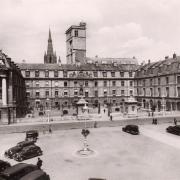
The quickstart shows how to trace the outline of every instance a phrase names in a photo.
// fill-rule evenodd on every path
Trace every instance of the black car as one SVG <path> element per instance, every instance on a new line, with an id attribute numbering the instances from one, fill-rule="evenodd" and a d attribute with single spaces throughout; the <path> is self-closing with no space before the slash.
<path id="1" fill-rule="evenodd" d="M 42 170 L 34 170 L 36 171 L 31 171 L 33 172 L 29 173 L 25 176 L 24 176 L 19 180 L 50 180 L 50 178 L 48 174 L 45 174 L 47 173 Z"/>
<path id="2" fill-rule="evenodd" d="M 43 153 L 40 147 L 35 145 L 31 145 L 31 146 L 24 147 L 22 150 L 15 154 L 14 153 L 13 159 L 15 159 L 15 160 L 20 162 L 24 160 L 32 158 L 37 156 L 41 156 Z"/>
<path id="3" fill-rule="evenodd" d="M 177 135 L 180 135 L 180 125 L 175 125 L 177 126 L 170 126 L 167 128 L 166 129 L 167 132 Z"/>
<path id="4" fill-rule="evenodd" d="M 126 126 L 122 128 L 122 131 L 129 133 L 133 135 L 137 135 L 140 134 L 139 129 L 140 128 L 136 125 L 126 125 Z"/>
<path id="5" fill-rule="evenodd" d="M 28 141 L 35 141 L 36 142 L 38 138 L 39 134 L 37 130 L 31 130 L 26 132 L 26 136 L 25 140 Z"/>
<path id="6" fill-rule="evenodd" d="M 6 169 L 0 174 L 0 180 L 19 180 L 20 178 L 33 171 L 38 170 L 38 167 L 35 165 L 23 163 L 18 163 L 20 164 L 17 164 Z"/>
<path id="7" fill-rule="evenodd" d="M 9 167 L 11 167 L 10 163 L 6 161 L 0 160 L 0 174 L 2 172 Z"/>
<path id="8" fill-rule="evenodd" d="M 17 143 L 17 145 L 11 148 L 6 151 L 5 152 L 5 156 L 11 158 L 13 158 L 13 155 L 18 152 L 22 150 L 23 148 L 34 144 L 34 142 L 32 141 L 24 141 Z"/>

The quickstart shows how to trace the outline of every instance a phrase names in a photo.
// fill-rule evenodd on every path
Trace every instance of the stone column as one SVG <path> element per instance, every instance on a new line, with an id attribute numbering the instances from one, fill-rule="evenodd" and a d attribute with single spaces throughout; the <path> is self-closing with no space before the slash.
<path id="1" fill-rule="evenodd" d="M 7 91 L 6 78 L 2 77 L 2 103 L 5 107 L 7 104 Z"/>

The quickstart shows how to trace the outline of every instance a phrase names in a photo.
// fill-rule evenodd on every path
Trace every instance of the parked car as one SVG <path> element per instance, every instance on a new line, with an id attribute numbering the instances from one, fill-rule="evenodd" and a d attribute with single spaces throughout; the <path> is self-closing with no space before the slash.
<path id="1" fill-rule="evenodd" d="M 126 126 L 122 128 L 122 131 L 129 133 L 133 135 L 137 135 L 140 134 L 139 129 L 140 128 L 136 125 L 126 125 Z"/>
<path id="2" fill-rule="evenodd" d="M 38 169 L 39 168 L 35 165 L 23 163 L 19 163 L 6 169 L 0 174 L 0 180 L 18 180 L 22 177 L 29 173 Z"/>
<path id="3" fill-rule="evenodd" d="M 24 141 L 17 143 L 17 145 L 11 148 L 6 151 L 5 152 L 5 156 L 11 158 L 13 158 L 13 155 L 18 152 L 22 150 L 23 148 L 34 144 L 34 142 L 32 141 Z"/>
<path id="4" fill-rule="evenodd" d="M 11 164 L 10 163 L 6 161 L 0 160 L 0 174 L 2 172 L 9 167 L 11 167 Z"/>
<path id="5" fill-rule="evenodd" d="M 26 136 L 25 140 L 28 141 L 35 141 L 36 142 L 38 138 L 39 134 L 37 130 L 31 130 L 26 132 Z"/>
<path id="6" fill-rule="evenodd" d="M 40 147 L 35 145 L 31 145 L 31 146 L 24 147 L 22 150 L 14 154 L 13 159 L 15 159 L 15 160 L 20 162 L 24 160 L 32 158 L 37 156 L 41 156 L 43 153 Z"/>
<path id="7" fill-rule="evenodd" d="M 50 180 L 50 178 L 48 174 L 42 170 L 36 170 L 34 171 L 33 171 L 30 173 L 22 177 L 20 180 Z"/>
<path id="8" fill-rule="evenodd" d="M 167 129 L 166 127 L 166 131 L 173 134 L 180 135 L 180 125 L 177 125 L 173 126 L 169 126 Z"/>

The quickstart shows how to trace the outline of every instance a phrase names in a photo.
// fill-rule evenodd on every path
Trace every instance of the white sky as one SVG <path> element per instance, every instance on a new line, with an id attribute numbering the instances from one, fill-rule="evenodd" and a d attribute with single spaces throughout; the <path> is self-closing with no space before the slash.
<path id="1" fill-rule="evenodd" d="M 140 62 L 150 59 L 154 61 L 162 59 L 169 54 L 170 58 L 174 52 L 180 55 L 180 0 L 0 0 L 0 49 L 1 49 L 16 62 L 20 62 L 24 59 L 29 63 L 42 63 L 43 61 L 44 51 L 47 50 L 48 29 L 51 28 L 54 50 L 56 50 L 57 55 L 61 57 L 62 62 L 66 62 L 66 55 L 65 32 L 70 25 L 78 25 L 81 20 L 87 23 L 87 57 L 93 57 L 97 55 L 100 57 L 131 57 L 135 56 Z"/>

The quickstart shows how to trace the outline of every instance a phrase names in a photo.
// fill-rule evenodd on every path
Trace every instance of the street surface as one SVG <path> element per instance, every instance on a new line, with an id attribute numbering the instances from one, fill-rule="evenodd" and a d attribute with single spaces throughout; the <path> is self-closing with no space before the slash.
<path id="1" fill-rule="evenodd" d="M 80 129 L 55 131 L 51 134 L 45 134 L 41 133 L 37 144 L 41 147 L 44 153 L 41 157 L 43 164 L 42 168 L 49 174 L 52 180 L 88 180 L 89 177 L 103 178 L 110 180 L 179 180 L 180 176 L 179 166 L 180 168 L 180 137 L 175 135 L 170 134 L 165 131 L 166 127 L 173 124 L 162 124 L 158 125 L 139 125 L 141 134 L 137 136 L 135 136 L 122 132 L 122 126 L 115 127 L 93 128 L 90 129 L 90 134 L 88 137 L 88 141 L 89 147 L 96 153 L 89 157 L 79 157 L 76 152 L 82 148 L 83 144 L 83 139 Z M 16 133 L 10 134 L 0 135 L 1 142 L 0 147 L 0 159 L 8 160 L 12 164 L 16 164 L 17 162 L 5 158 L 3 154 L 5 150 L 13 146 L 18 142 L 24 140 L 25 136 L 25 133 Z M 36 164 L 38 158 L 34 158 L 23 162 Z"/>

